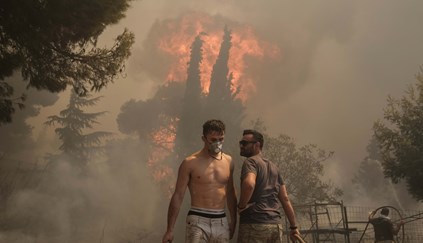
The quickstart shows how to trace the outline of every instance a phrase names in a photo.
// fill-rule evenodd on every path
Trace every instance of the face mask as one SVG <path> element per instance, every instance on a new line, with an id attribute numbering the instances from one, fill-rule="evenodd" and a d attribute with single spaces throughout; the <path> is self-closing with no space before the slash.
<path id="1" fill-rule="evenodd" d="M 209 151 L 215 154 L 217 154 L 222 151 L 223 146 L 223 142 L 219 141 L 213 143 L 209 143 L 208 150 L 209 148 Z"/>

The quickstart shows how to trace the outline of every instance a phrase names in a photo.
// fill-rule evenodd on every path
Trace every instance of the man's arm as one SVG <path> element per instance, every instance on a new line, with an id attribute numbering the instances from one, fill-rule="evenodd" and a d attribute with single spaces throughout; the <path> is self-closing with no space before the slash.
<path id="1" fill-rule="evenodd" d="M 374 216 L 376 213 L 376 211 L 371 211 L 368 217 L 368 220 L 371 221 L 374 217 Z"/>
<path id="2" fill-rule="evenodd" d="M 175 224 L 184 196 L 190 177 L 189 173 L 189 169 L 186 161 L 184 160 L 179 168 L 177 180 L 174 193 L 171 199 L 168 210 L 167 227 L 166 233 L 163 237 L 162 241 L 163 243 L 172 242 L 174 236 L 173 231 Z"/>
<path id="3" fill-rule="evenodd" d="M 249 172 L 242 181 L 241 184 L 241 193 L 238 205 L 238 208 L 241 210 L 246 208 L 248 203 L 251 198 L 254 191 L 256 180 L 256 174 L 251 172 Z"/>
<path id="4" fill-rule="evenodd" d="M 404 225 L 404 223 L 402 220 L 397 224 L 392 223 L 392 232 L 395 236 L 396 235 L 398 234 L 400 230 L 402 225 Z"/>
<path id="5" fill-rule="evenodd" d="M 234 233 L 236 228 L 237 220 L 237 209 L 236 211 L 237 203 L 237 199 L 234 185 L 233 178 L 234 164 L 231 158 L 229 159 L 230 167 L 230 174 L 227 187 L 227 203 L 231 221 L 230 222 L 230 239 L 232 239 Z"/>
<path id="6" fill-rule="evenodd" d="M 295 213 L 287 193 L 286 187 L 283 183 L 280 187 L 279 193 L 278 197 L 281 202 L 284 212 L 287 217 L 290 224 L 290 232 L 291 238 L 295 243 L 295 239 L 294 235 L 299 233 L 296 223 Z"/>

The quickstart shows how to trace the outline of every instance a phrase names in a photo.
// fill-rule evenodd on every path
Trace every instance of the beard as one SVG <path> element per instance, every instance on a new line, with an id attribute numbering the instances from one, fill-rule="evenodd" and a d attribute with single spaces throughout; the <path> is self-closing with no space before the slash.
<path id="1" fill-rule="evenodd" d="M 240 155 L 244 157 L 249 157 L 253 156 L 253 152 L 248 150 L 240 150 Z"/>

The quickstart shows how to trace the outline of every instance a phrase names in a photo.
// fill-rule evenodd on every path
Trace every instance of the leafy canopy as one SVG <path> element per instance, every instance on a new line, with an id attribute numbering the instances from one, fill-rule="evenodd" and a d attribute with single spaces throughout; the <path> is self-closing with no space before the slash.
<path id="1" fill-rule="evenodd" d="M 0 6 L 0 124 L 11 122 L 11 115 L 14 111 L 13 87 L 4 80 L 12 75 L 14 71 L 20 69 L 22 77 L 28 81 L 28 86 L 55 92 L 63 91 L 69 85 L 73 86 L 77 93 L 84 94 L 90 91 L 98 91 L 112 81 L 123 70 L 124 62 L 130 55 L 130 48 L 134 41 L 134 35 L 125 29 L 122 34 L 118 35 L 113 45 L 109 48 L 96 46 L 100 35 L 108 25 L 117 23 L 123 17 L 131 0 L 3 0 Z"/>
<path id="2" fill-rule="evenodd" d="M 281 175 L 286 185 L 288 193 L 292 196 L 295 203 L 303 204 L 318 201 L 336 201 L 343 193 L 341 189 L 333 185 L 330 181 L 324 180 L 324 162 L 333 157 L 333 152 L 325 151 L 314 144 L 310 144 L 299 146 L 296 144 L 295 140 L 287 135 L 281 134 L 277 136 L 270 136 L 263 132 L 264 138 L 263 155 L 278 166 Z M 258 131 L 265 131 L 266 129 L 261 120 L 257 120 L 253 126 Z"/>
<path id="3" fill-rule="evenodd" d="M 393 183 L 397 183 L 401 180 L 405 181 L 411 195 L 419 201 L 423 201 L 423 107 L 423 78 L 422 68 L 416 78 L 417 82 L 408 88 L 403 96 L 399 100 L 389 96 L 387 101 L 387 105 L 384 111 L 384 119 L 375 122 L 373 128 L 375 136 L 380 146 L 383 166 L 385 176 L 392 179 Z"/>

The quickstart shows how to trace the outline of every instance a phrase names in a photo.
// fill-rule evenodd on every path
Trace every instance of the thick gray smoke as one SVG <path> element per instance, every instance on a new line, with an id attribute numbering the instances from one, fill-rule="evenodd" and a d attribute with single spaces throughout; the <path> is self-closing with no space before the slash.
<path id="1" fill-rule="evenodd" d="M 160 2 L 156 5 L 152 3 L 140 4 L 139 11 L 143 12 L 142 7 L 154 7 L 155 11 L 151 20 L 162 22 L 173 20 L 192 11 L 198 11 L 213 16 L 219 16 L 231 23 L 240 23 L 252 26 L 259 37 L 279 47 L 281 51 L 281 60 L 268 60 L 263 64 L 255 60 L 248 60 L 248 72 L 254 75 L 257 91 L 246 103 L 248 116 L 244 121 L 247 125 L 249 120 L 261 117 L 272 134 L 285 133 L 295 138 L 300 143 L 316 143 L 322 148 L 334 151 L 335 155 L 326 168 L 326 176 L 345 190 L 345 203 L 353 205 L 362 205 L 375 206 L 382 204 L 397 203 L 395 198 L 401 198 L 399 204 L 408 207 L 420 207 L 408 196 L 404 186 L 391 186 L 387 192 L 386 199 L 367 198 L 365 194 L 360 194 L 350 185 L 360 163 L 367 155 L 366 148 L 372 135 L 371 129 L 374 121 L 381 118 L 388 94 L 400 96 L 408 84 L 414 83 L 414 77 L 422 63 L 420 43 L 423 39 L 423 34 L 412 31 L 418 26 L 420 15 L 415 11 L 423 6 L 418 2 L 399 3 L 394 1 L 360 2 L 314 1 L 306 4 L 289 2 L 273 1 L 260 2 L 254 1 L 220 1 L 218 6 L 215 1 L 180 1 L 176 4 Z M 140 46 L 141 50 L 134 55 L 131 67 L 139 67 L 138 72 L 148 74 L 153 70 L 160 70 L 161 62 L 156 63 L 142 53 L 155 51 L 141 48 L 154 46 L 155 42 L 150 42 L 151 32 L 158 29 L 151 28 L 143 31 L 143 42 Z M 149 59 L 149 65 L 140 65 L 134 60 Z M 370 176 L 383 178 L 381 171 L 377 171 Z M 165 80 L 153 79 L 160 82 Z"/>
<path id="2" fill-rule="evenodd" d="M 271 133 L 285 133 L 295 138 L 301 143 L 315 143 L 326 149 L 335 151 L 335 155 L 327 169 L 332 180 L 344 187 L 348 193 L 353 173 L 366 155 L 366 147 L 372 135 L 371 128 L 375 120 L 381 118 L 387 95 L 400 96 L 409 84 L 414 83 L 414 76 L 418 71 L 421 64 L 423 33 L 415 31 L 421 18 L 417 10 L 423 6 L 419 0 L 405 3 L 396 1 L 352 2 L 326 1 L 300 2 L 268 1 L 235 1 L 180 1 L 173 3 L 166 1 L 149 2 L 145 1 L 136 3 L 129 13 L 138 13 L 129 16 L 128 25 L 134 25 L 133 19 L 139 24 L 136 47 L 141 49 L 133 55 L 131 65 L 137 72 L 147 74 L 154 68 L 158 69 L 163 64 L 150 59 L 149 66 L 137 65 L 136 60 L 148 58 L 140 55 L 144 52 L 152 52 L 141 48 L 154 45 L 148 37 L 154 22 L 175 19 L 191 11 L 197 11 L 213 16 L 218 15 L 233 23 L 240 23 L 252 26 L 260 38 L 278 46 L 281 51 L 281 60 L 259 63 L 255 60 L 248 60 L 248 72 L 255 74 L 256 92 L 247 102 L 248 121 L 261 116 Z M 151 79 L 137 79 L 141 82 L 151 82 Z"/>
<path id="3" fill-rule="evenodd" d="M 217 28 L 224 30 L 222 24 L 251 26 L 258 37 L 278 47 L 281 54 L 281 59 L 260 61 L 253 59 L 246 60 L 247 72 L 254 77 L 256 92 L 247 100 L 245 125 L 252 119 L 260 118 L 264 120 L 270 134 L 284 133 L 294 138 L 301 144 L 314 143 L 323 148 L 336 152 L 326 169 L 328 177 L 349 193 L 348 202 L 353 204 L 370 203 L 367 199 L 354 201 L 354 191 L 349 185 L 361 161 L 367 156 L 366 147 L 371 137 L 371 128 L 374 120 L 381 118 L 387 95 L 400 96 L 409 84 L 414 83 L 414 77 L 423 61 L 423 32 L 420 31 L 422 1 L 346 1 L 326 0 L 303 2 L 286 1 L 218 0 L 197 1 L 193 0 L 170 1 L 162 0 L 133 1 L 124 21 L 106 31 L 105 40 L 127 27 L 136 34 L 136 42 L 127 65 L 126 74 L 100 93 L 104 99 L 93 109 L 97 111 L 108 110 L 97 129 L 115 132 L 117 141 L 110 150 L 110 160 L 94 162 L 96 174 L 84 179 L 78 178 L 65 160 L 52 176 L 57 183 L 57 188 L 67 188 L 69 193 L 63 192 L 63 198 L 52 197 L 49 190 L 42 192 L 31 190 L 17 192 L 10 201 L 10 213 L 21 222 L 34 223 L 34 215 L 43 215 L 40 232 L 46 232 L 50 226 L 64 239 L 69 239 L 71 235 L 86 235 L 85 241 L 78 239 L 74 242 L 149 242 L 144 239 L 158 239 L 165 229 L 167 204 L 145 165 L 139 161 L 147 156 L 143 149 L 147 146 L 137 138 L 128 138 L 119 131 L 116 120 L 123 104 L 133 99 L 125 108 L 135 110 L 133 116 L 126 117 L 121 129 L 126 129 L 129 134 L 138 126 L 137 122 L 148 122 L 148 117 L 143 117 L 143 109 L 163 108 L 146 103 L 155 101 L 156 92 L 164 82 L 170 61 L 157 53 L 154 32 L 160 30 L 158 23 L 166 23 L 189 13 L 198 12 L 219 20 Z M 50 153 L 57 141 L 53 137 L 53 128 L 46 128 L 42 124 L 47 116 L 56 114 L 66 106 L 68 95 L 62 94 L 58 104 L 52 108 L 41 109 L 38 117 L 29 121 L 34 128 L 32 137 L 42 134 L 39 146 L 49 145 Z M 13 241 L 19 238 L 22 242 L 49 242 L 54 236 L 42 233 L 37 240 L 21 231 L 0 233 L 0 241 Z M 82 205 L 96 208 L 92 218 L 83 221 L 89 228 L 90 233 L 81 233 L 84 229 L 71 227 L 78 219 L 74 218 L 75 209 Z M 405 189 L 400 187 L 399 197 L 405 193 Z M 7 144 L 2 135 L 0 144 Z M 14 149 L 18 151 L 20 145 L 15 145 Z M 52 104 L 52 99 L 44 104 Z"/>

